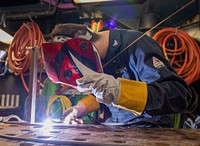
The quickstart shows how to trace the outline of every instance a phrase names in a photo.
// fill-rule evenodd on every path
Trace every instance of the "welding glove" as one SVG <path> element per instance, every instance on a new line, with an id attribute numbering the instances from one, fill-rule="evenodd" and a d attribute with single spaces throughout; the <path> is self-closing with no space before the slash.
<path id="1" fill-rule="evenodd" d="M 107 105 L 112 103 L 115 106 L 133 113 L 136 115 L 141 115 L 145 108 L 147 100 L 147 83 L 143 82 L 121 78 L 119 78 L 115 79 L 113 76 L 102 73 L 101 74 L 97 73 L 93 73 L 95 74 L 90 74 L 83 77 L 77 80 L 76 79 L 77 84 L 77 88 L 80 92 L 84 92 L 89 90 L 96 96 L 96 100 Z"/>
<path id="2" fill-rule="evenodd" d="M 74 122 L 78 123 L 82 123 L 84 121 L 81 118 L 87 114 L 89 113 L 97 110 L 100 109 L 100 105 L 96 100 L 94 96 L 90 95 L 87 96 L 79 101 L 75 106 L 69 108 L 64 112 L 63 116 L 62 116 L 64 120 L 63 122 L 66 124 L 72 124 Z"/>
<path id="3" fill-rule="evenodd" d="M 62 116 L 64 120 L 63 122 L 66 124 L 73 124 L 73 122 L 80 123 L 82 123 L 82 121 L 80 118 L 78 121 L 78 118 L 84 115 L 86 115 L 86 109 L 83 103 L 82 102 L 78 102 L 78 104 L 69 108 L 64 112 L 63 116 Z"/>
<path id="4" fill-rule="evenodd" d="M 113 76 L 105 74 L 101 74 L 95 73 L 93 74 L 87 75 L 84 77 L 80 79 L 76 80 L 77 86 L 78 84 L 77 89 L 81 92 L 82 92 L 86 91 L 91 90 L 94 95 L 95 95 L 98 102 L 103 103 L 107 105 L 112 103 L 116 103 L 118 99 L 119 96 L 120 84 L 119 80 L 114 78 Z"/>

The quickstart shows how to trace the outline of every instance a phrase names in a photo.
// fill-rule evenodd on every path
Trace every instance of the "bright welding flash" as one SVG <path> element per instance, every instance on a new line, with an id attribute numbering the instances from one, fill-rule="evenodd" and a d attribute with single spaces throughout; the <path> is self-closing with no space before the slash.
<path id="1" fill-rule="evenodd" d="M 49 119 L 46 119 L 43 123 L 43 128 L 44 130 L 48 130 L 48 131 L 52 129 L 53 123 L 51 120 L 52 119 L 47 118 Z"/>

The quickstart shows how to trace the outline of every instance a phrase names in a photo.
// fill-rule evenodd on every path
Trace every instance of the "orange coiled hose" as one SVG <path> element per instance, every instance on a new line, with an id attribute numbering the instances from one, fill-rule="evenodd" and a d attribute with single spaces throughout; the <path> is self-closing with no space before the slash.
<path id="1" fill-rule="evenodd" d="M 15 34 L 12 42 L 9 47 L 8 54 L 8 60 L 10 69 L 14 72 L 15 75 L 21 75 L 21 78 L 26 91 L 28 91 L 28 89 L 26 85 L 23 77 L 25 72 L 29 69 L 30 65 L 31 57 L 31 51 L 30 51 L 33 47 L 38 46 L 40 49 L 41 44 L 44 43 L 44 39 L 43 35 L 40 30 L 39 26 L 35 23 L 31 22 L 27 22 L 29 23 L 24 23 Z M 38 60 L 41 64 L 41 51 L 39 50 L 38 56 Z"/>
<path id="2" fill-rule="evenodd" d="M 181 77 L 185 80 L 187 84 L 191 84 L 192 83 L 200 78 L 200 47 L 197 43 L 193 38 L 183 31 L 175 28 L 165 28 L 158 31 L 154 34 L 153 39 L 155 40 L 161 45 L 166 56 L 172 66 Z"/>

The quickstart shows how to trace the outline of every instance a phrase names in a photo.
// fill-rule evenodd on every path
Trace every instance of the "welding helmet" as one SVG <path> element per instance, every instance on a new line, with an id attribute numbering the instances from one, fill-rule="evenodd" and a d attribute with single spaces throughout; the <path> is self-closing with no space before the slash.
<path id="1" fill-rule="evenodd" d="M 7 52 L 3 50 L 0 50 L 0 76 L 4 76 L 6 74 L 7 70 Z"/>
<path id="2" fill-rule="evenodd" d="M 88 74 L 96 72 L 102 72 L 102 67 L 100 58 L 98 53 L 94 45 L 89 41 L 85 39 L 81 38 L 74 38 L 68 40 L 64 42 L 54 43 L 56 42 L 50 43 L 44 43 L 42 46 L 42 52 L 44 64 L 45 69 L 48 76 L 51 81 L 56 83 L 60 83 L 76 88 L 76 79 L 78 79 Z"/>

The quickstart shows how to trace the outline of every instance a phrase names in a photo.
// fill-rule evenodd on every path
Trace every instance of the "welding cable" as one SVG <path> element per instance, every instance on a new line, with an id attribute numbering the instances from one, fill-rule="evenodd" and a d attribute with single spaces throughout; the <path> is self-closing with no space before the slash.
<path id="1" fill-rule="evenodd" d="M 199 79 L 200 75 L 200 47 L 197 43 L 193 38 L 183 31 L 176 28 L 165 28 L 158 31 L 154 34 L 153 39 L 155 40 L 162 46 L 163 50 L 169 61 L 172 66 L 176 71 L 187 83 L 188 84 L 190 84 Z"/>
<path id="2" fill-rule="evenodd" d="M 88 114 L 86 115 L 88 118 L 92 123 L 92 124 L 101 125 L 101 122 L 100 121 L 95 119 L 95 118 Z"/>
<path id="3" fill-rule="evenodd" d="M 40 60 L 42 60 L 40 48 L 41 44 L 45 41 L 42 33 L 40 30 L 39 26 L 36 23 L 32 22 L 27 22 L 29 23 L 24 23 L 15 34 L 13 38 L 13 40 L 9 47 L 8 56 L 8 60 L 10 69 L 14 72 L 15 75 L 21 75 L 22 82 L 27 92 L 29 91 L 24 79 L 24 73 L 28 70 L 30 66 L 31 56 L 31 52 L 30 50 L 34 47 L 39 46 L 38 57 L 39 55 L 38 60 L 39 63 L 43 62 Z"/>
<path id="4" fill-rule="evenodd" d="M 62 106 L 60 106 L 60 109 L 59 107 L 55 113 L 52 113 L 54 114 L 50 117 L 54 117 L 52 116 L 56 115 L 57 112 L 61 110 L 62 107 L 62 115 L 66 110 L 67 109 L 72 106 L 72 104 L 68 97 L 60 95 L 53 95 L 55 96 L 51 96 L 49 101 L 48 102 L 46 113 L 46 116 L 48 116 L 52 105 L 58 98 L 60 101 Z"/>
<path id="5" fill-rule="evenodd" d="M 200 116 L 197 116 L 195 120 L 194 121 L 190 118 L 186 118 L 188 119 L 184 122 L 183 128 L 190 128 L 194 130 L 200 128 Z"/>

